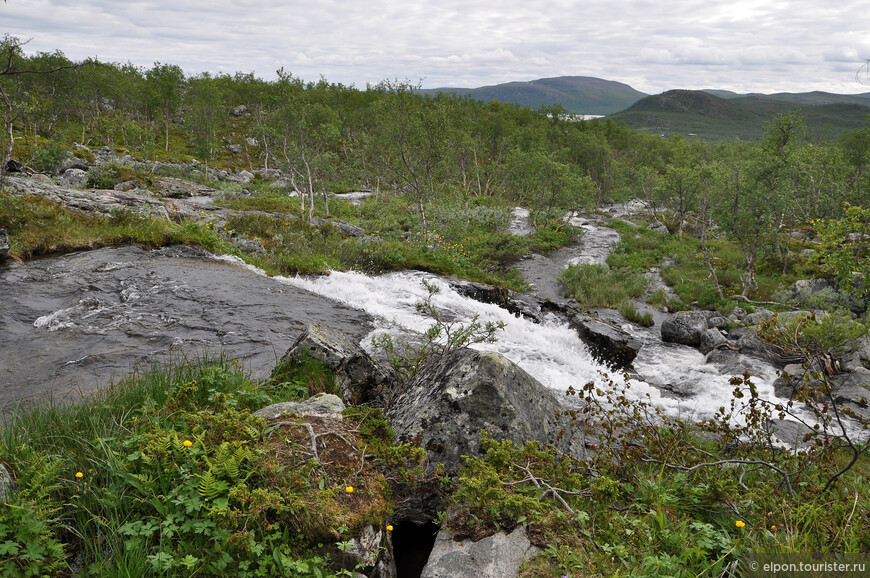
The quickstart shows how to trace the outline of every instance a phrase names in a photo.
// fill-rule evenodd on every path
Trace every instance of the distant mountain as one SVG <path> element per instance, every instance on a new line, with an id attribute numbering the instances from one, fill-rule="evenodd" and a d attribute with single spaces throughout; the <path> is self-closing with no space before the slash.
<path id="1" fill-rule="evenodd" d="M 679 134 L 707 141 L 739 140 L 756 140 L 762 136 L 764 126 L 777 114 L 797 110 L 806 116 L 808 137 L 815 139 L 835 139 L 845 131 L 867 127 L 870 113 L 870 99 L 865 95 L 836 95 L 825 93 L 814 93 L 766 95 L 737 95 L 728 91 L 709 91 L 671 90 L 658 95 L 645 97 L 623 111 L 610 115 L 613 120 L 622 121 L 631 128 L 665 134 Z"/>
<path id="2" fill-rule="evenodd" d="M 488 102 L 493 100 L 536 108 L 543 105 L 561 104 L 568 111 L 579 114 L 606 115 L 625 109 L 647 95 L 625 84 L 592 77 L 578 76 L 564 76 L 523 82 L 513 82 L 477 88 L 440 88 L 419 90 L 424 94 L 453 93 L 460 96 L 469 96 L 474 99 Z"/>
<path id="3" fill-rule="evenodd" d="M 730 99 L 748 97 L 758 97 L 789 102 L 797 104 L 817 105 L 838 104 L 860 104 L 870 106 L 870 93 L 857 94 L 851 95 L 843 95 L 819 91 L 815 91 L 804 93 L 776 93 L 767 95 L 758 93 L 740 94 L 731 91 L 706 89 L 703 91 L 723 99 Z"/>

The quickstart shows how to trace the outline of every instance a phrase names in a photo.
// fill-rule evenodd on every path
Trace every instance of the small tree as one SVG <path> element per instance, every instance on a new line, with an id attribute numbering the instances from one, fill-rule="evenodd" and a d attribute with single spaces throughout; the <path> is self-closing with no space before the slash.
<path id="1" fill-rule="evenodd" d="M 164 120 L 165 150 L 169 151 L 169 130 L 171 118 L 177 111 L 180 105 L 182 96 L 181 92 L 184 81 L 184 73 L 179 66 L 155 62 L 153 67 L 146 72 L 146 76 L 151 104 L 160 110 Z"/>

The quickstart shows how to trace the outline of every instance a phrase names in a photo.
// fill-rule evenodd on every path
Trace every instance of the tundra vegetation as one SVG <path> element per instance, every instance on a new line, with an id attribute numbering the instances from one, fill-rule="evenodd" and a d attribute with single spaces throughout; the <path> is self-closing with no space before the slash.
<path id="1" fill-rule="evenodd" d="M 609 119 L 577 121 L 555 106 L 536 109 L 445 95 L 423 97 L 412 83 L 388 81 L 361 89 L 325 81 L 306 82 L 282 70 L 273 82 L 249 74 L 188 76 L 176 66 L 157 63 L 150 69 L 95 60 L 72 62 L 60 52 L 27 54 L 17 37 L 0 41 L 0 144 L 4 176 L 12 161 L 55 175 L 76 156 L 93 164 L 95 151 L 117 159 L 90 168 L 88 187 L 109 188 L 132 179 L 149 188 L 156 175 L 183 176 L 219 188 L 219 204 L 236 212 L 223 223 L 148 217 L 125 212 L 93 217 L 37 196 L 16 196 L 0 186 L 0 228 L 7 231 L 14 260 L 123 242 L 154 246 L 187 242 L 239 256 L 273 274 L 322 273 L 334 268 L 376 272 L 414 268 L 521 290 L 528 287 L 512 265 L 521 256 L 565 246 L 578 234 L 563 216 L 638 199 L 646 213 L 610 223 L 622 236 L 607 266 L 573 266 L 562 276 L 566 292 L 584 305 L 630 309 L 647 291 L 646 273 L 655 267 L 677 297 L 654 292 L 648 302 L 671 310 L 702 306 L 726 312 L 776 300 L 797 279 L 828 277 L 859 302 L 867 297 L 870 173 L 870 125 L 833 141 L 807 141 L 799 110 L 775 118 L 759 141 L 710 144 L 637 132 Z M 125 575 L 327 576 L 345 573 L 317 544 L 343 543 L 363 525 L 390 526 L 396 502 L 423 484 L 435 485 L 453 514 L 440 520 L 456 534 L 475 537 L 524 525 L 542 552 L 525 566 L 524 576 L 724 576 L 745 552 L 869 552 L 870 548 L 870 467 L 863 438 L 846 428 L 824 372 L 798 389 L 795 403 L 813 410 L 821 427 L 809 429 L 804 452 L 781 449 L 767 426 L 781 414 L 797 414 L 797 406 L 768 407 L 747 375 L 734 379 L 734 396 L 754 401 L 737 421 L 734 407 L 699 425 L 670 419 L 627 395 L 621 377 L 607 391 L 573 383 L 585 409 L 572 414 L 576 428 L 592 427 L 597 452 L 583 463 L 536 444 L 519 447 L 486 438 L 483 457 L 468 459 L 458 477 L 444 477 L 426 469 L 423 451 L 395 440 L 379 409 L 351 408 L 330 459 L 311 454 L 305 426 L 272 432 L 251 411 L 275 401 L 304 398 L 331 383 L 316 366 L 280 381 L 254 382 L 225 360 L 200 360 L 132 375 L 80 406 L 39 405 L 9 415 L 0 434 L 0 461 L 13 473 L 14 487 L 0 506 L 0 576 Z M 867 330 L 855 315 L 842 311 L 830 320 L 808 318 L 763 328 L 764 337 L 812 366 Z M 524 238 L 508 232 L 512 207 L 528 207 L 534 233 Z M 278 168 L 281 180 L 261 170 L 246 184 L 226 182 L 220 174 Z M 258 240 L 266 251 L 247 253 L 231 244 L 236 237 Z M 360 206 L 335 196 L 356 189 L 372 193 Z M 362 227 L 364 236 L 347 236 L 338 221 Z M 811 306 L 834 310 L 842 303 L 833 298 Z M 435 348 L 404 364 L 418 368 Z"/>

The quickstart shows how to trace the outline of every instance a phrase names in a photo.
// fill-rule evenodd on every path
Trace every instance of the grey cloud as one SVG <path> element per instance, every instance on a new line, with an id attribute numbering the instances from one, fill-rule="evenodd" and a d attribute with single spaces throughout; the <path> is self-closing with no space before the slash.
<path id="1" fill-rule="evenodd" d="M 280 65 L 308 80 L 320 77 L 358 86 L 388 78 L 426 78 L 425 86 L 473 86 L 567 74 L 598 76 L 627 83 L 648 93 L 676 87 L 727 88 L 738 91 L 823 90 L 854 93 L 864 90 L 843 72 L 853 62 L 855 69 L 867 58 L 870 12 L 862 2 L 840 1 L 819 7 L 809 0 L 763 3 L 753 0 L 733 0 L 711 6 L 706 0 L 640 1 L 518 0 L 418 0 L 414 2 L 341 0 L 205 0 L 120 2 L 116 0 L 20 0 L 1 5 L 8 33 L 34 39 L 28 50 L 63 50 L 71 59 L 97 55 L 104 60 L 129 61 L 148 67 L 156 60 L 178 64 L 188 73 L 254 71 L 269 79 Z"/>

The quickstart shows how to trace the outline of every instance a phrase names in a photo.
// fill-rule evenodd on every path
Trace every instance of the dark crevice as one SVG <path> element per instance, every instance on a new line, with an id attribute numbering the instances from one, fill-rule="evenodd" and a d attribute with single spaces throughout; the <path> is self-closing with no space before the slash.
<path id="1" fill-rule="evenodd" d="M 393 552 L 396 566 L 397 578 L 419 578 L 433 548 L 437 534 L 440 528 L 435 523 L 416 524 L 412 522 L 401 522 L 396 525 L 392 534 Z"/>

